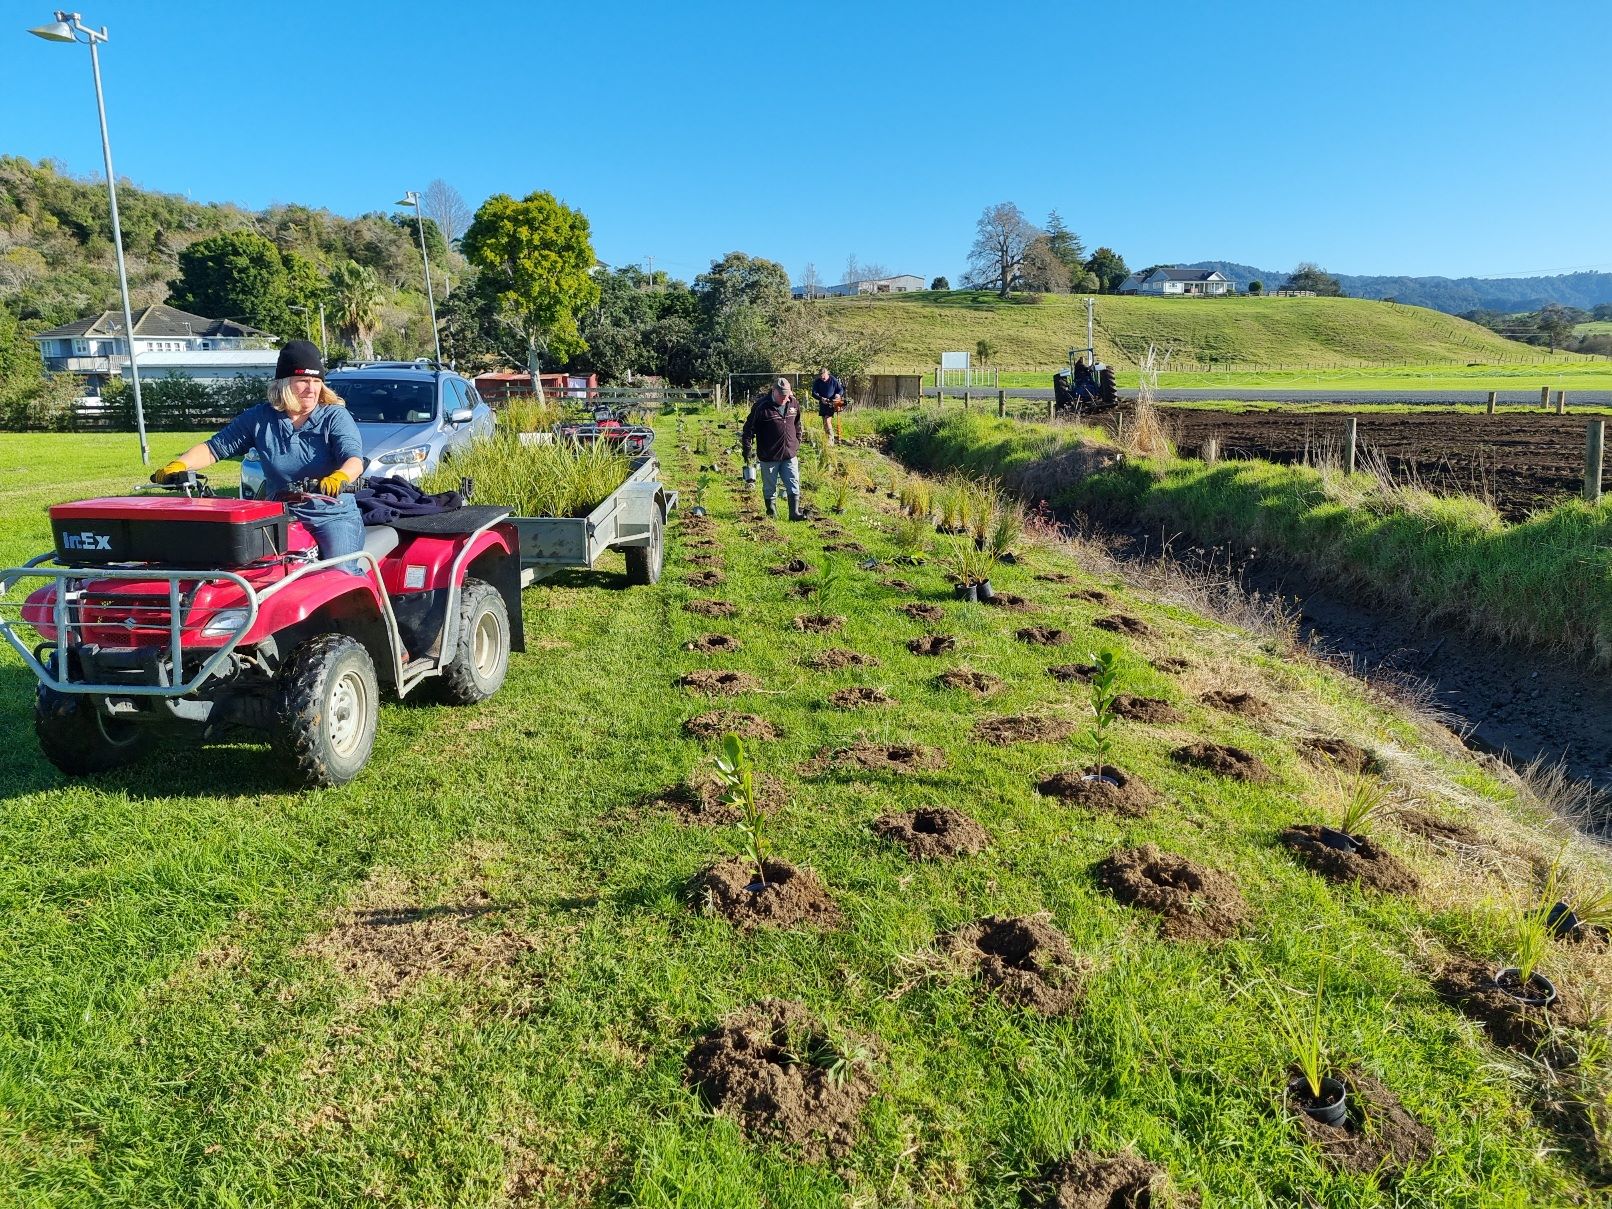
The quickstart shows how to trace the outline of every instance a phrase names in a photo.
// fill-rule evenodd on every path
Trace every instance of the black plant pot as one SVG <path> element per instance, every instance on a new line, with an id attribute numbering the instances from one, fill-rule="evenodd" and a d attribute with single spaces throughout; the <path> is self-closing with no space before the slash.
<path id="1" fill-rule="evenodd" d="M 1542 1009 L 1549 1007 L 1557 998 L 1556 988 L 1550 980 L 1537 972 L 1531 974 L 1526 984 L 1522 983 L 1519 977 L 1519 970 L 1515 967 L 1504 967 L 1494 974 L 1494 983 L 1503 993 L 1523 1006 Z"/>
<path id="2" fill-rule="evenodd" d="M 1082 774 L 1080 779 L 1084 783 L 1091 783 L 1104 784 L 1116 788 L 1121 788 L 1121 781 L 1115 777 L 1108 775 L 1106 771 L 1089 771 Z M 1105 769 L 1109 767 L 1105 765 Z"/>
<path id="3" fill-rule="evenodd" d="M 993 599 L 996 595 L 988 578 L 975 585 L 978 599 L 983 602 Z"/>
<path id="4" fill-rule="evenodd" d="M 1552 906 L 1545 921 L 1555 937 L 1563 937 L 1578 930 L 1582 923 L 1566 902 L 1559 901 Z"/>
<path id="5" fill-rule="evenodd" d="M 1330 848 L 1346 852 L 1356 852 L 1360 846 L 1360 842 L 1358 838 L 1344 831 L 1330 827 L 1322 826 L 1319 830 L 1319 837 L 1322 843 Z"/>
<path id="6" fill-rule="evenodd" d="M 760 881 L 756 881 L 747 884 L 744 889 L 747 893 L 754 894 L 759 894 L 764 892 L 771 887 L 772 883 Z"/>
<path id="7" fill-rule="evenodd" d="M 1011 551 L 1004 551 L 998 556 L 998 561 L 1007 565 L 1016 565 L 1019 561 L 1016 554 Z"/>
<path id="8" fill-rule="evenodd" d="M 978 551 L 984 551 L 986 544 L 986 539 L 977 536 L 973 539 L 975 549 Z"/>
<path id="9" fill-rule="evenodd" d="M 701 517 L 707 516 L 706 509 L 702 506 L 696 505 L 690 509 L 690 516 Z"/>
<path id="10" fill-rule="evenodd" d="M 964 583 L 954 584 L 954 596 L 959 600 L 971 602 L 977 602 L 979 598 L 977 585 Z"/>
<path id="11" fill-rule="evenodd" d="M 1314 1120 L 1332 1126 L 1343 1125 L 1347 1116 L 1347 1101 L 1346 1088 L 1340 1080 L 1324 1077 L 1320 1080 L 1321 1096 L 1312 1096 L 1307 1080 L 1300 1074 L 1290 1079 L 1288 1087 L 1289 1098 Z"/>

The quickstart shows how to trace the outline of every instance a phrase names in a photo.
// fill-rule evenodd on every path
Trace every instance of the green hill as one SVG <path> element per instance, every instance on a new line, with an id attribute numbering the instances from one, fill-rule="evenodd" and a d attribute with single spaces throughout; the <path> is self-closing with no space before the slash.
<path id="1" fill-rule="evenodd" d="M 1338 298 L 1252 298 L 1204 299 L 1103 296 L 1096 299 L 1095 344 L 1099 358 L 1119 366 L 1134 366 L 1150 342 L 1171 351 L 1171 369 L 1260 369 L 1539 362 L 1545 359 L 1544 350 L 1502 338 L 1474 323 L 1428 309 L 1376 301 Z M 1015 296 L 1003 301 L 991 292 L 949 291 L 820 301 L 836 329 L 863 334 L 882 332 L 889 342 L 876 368 L 892 371 L 934 366 L 942 350 L 973 350 L 980 339 L 994 347 L 992 363 L 1006 369 L 1049 370 L 1065 363 L 1069 349 L 1086 344 L 1085 296 L 1067 295 Z"/>

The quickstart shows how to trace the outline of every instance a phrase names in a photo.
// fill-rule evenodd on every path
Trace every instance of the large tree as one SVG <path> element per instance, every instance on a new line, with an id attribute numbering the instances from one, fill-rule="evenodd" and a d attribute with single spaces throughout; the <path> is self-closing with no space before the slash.
<path id="1" fill-rule="evenodd" d="M 1086 255 L 1082 240 L 1069 228 L 1055 209 L 1048 216 L 1045 233 L 1048 250 L 1063 266 L 1072 282 L 1083 274 Z"/>
<path id="2" fill-rule="evenodd" d="M 1067 293 L 1070 288 L 1070 276 L 1067 268 L 1054 252 L 1047 235 L 1041 235 L 1032 241 L 1025 253 L 1019 280 L 1025 290 L 1041 293 Z"/>
<path id="3" fill-rule="evenodd" d="M 291 313 L 291 285 L 282 255 L 272 241 L 254 232 L 239 230 L 220 233 L 193 243 L 178 255 L 179 277 L 171 283 L 170 302 L 178 308 L 210 318 L 244 322 L 285 338 L 297 334 L 303 326 Z"/>
<path id="4" fill-rule="evenodd" d="M 365 359 L 374 359 L 373 338 L 379 328 L 384 295 L 374 271 L 349 260 L 334 270 L 331 280 L 331 293 L 335 321 L 340 338 L 356 356 Z"/>
<path id="5" fill-rule="evenodd" d="M 976 236 L 968 257 L 972 275 L 977 281 L 993 283 L 1000 296 L 1006 297 L 1019 274 L 1030 246 L 1041 233 L 1012 202 L 1004 202 L 988 207 L 976 223 Z"/>
<path id="6" fill-rule="evenodd" d="M 459 193 L 445 181 L 439 178 L 432 181 L 421 196 L 421 205 L 426 216 L 435 223 L 443 237 L 450 246 L 457 242 L 467 231 L 473 216 L 469 208 Z"/>
<path id="7" fill-rule="evenodd" d="M 709 269 L 696 278 L 693 287 L 703 314 L 712 319 L 741 305 L 754 306 L 769 317 L 776 316 L 790 302 L 791 294 L 788 272 L 777 262 L 735 251 L 712 263 Z"/>
<path id="8" fill-rule="evenodd" d="M 1320 296 L 1344 296 L 1341 284 L 1337 277 L 1328 273 L 1317 264 L 1310 262 L 1300 262 L 1289 275 L 1281 288 L 1288 290 L 1311 291 Z"/>
<path id="9" fill-rule="evenodd" d="M 1098 290 L 1105 293 L 1113 293 L 1130 274 L 1122 257 L 1111 249 L 1106 247 L 1099 247 L 1085 263 L 1085 270 L 1095 278 Z"/>
<path id="10" fill-rule="evenodd" d="M 478 288 L 489 290 L 504 315 L 519 329 L 528 349 L 528 366 L 539 394 L 538 357 L 543 352 L 553 363 L 561 363 L 588 347 L 580 332 L 580 317 L 599 300 L 600 290 L 592 275 L 597 265 L 587 218 L 545 191 L 536 191 L 517 201 L 504 193 L 492 196 L 478 210 L 461 242 L 463 254 L 478 271 Z"/>

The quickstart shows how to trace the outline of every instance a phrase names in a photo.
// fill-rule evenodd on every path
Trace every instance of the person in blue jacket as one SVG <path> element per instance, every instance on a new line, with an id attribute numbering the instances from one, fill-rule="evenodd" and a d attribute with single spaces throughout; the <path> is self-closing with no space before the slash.
<path id="1" fill-rule="evenodd" d="M 844 388 L 839 379 L 826 367 L 821 367 L 813 382 L 812 394 L 817 403 L 818 411 L 829 443 L 834 444 L 837 438 L 837 413 L 844 407 Z"/>
<path id="2" fill-rule="evenodd" d="M 364 546 L 363 527 L 353 494 L 342 494 L 342 488 L 363 474 L 362 444 L 356 425 L 340 398 L 324 384 L 325 368 L 318 348 L 308 340 L 292 340 L 281 350 L 266 401 L 245 410 L 209 440 L 192 447 L 157 471 L 151 478 L 161 484 L 188 470 L 197 471 L 255 448 L 263 465 L 265 496 L 283 499 L 294 481 L 318 478 L 321 497 L 287 501 L 290 513 L 305 526 L 316 541 L 321 559 L 332 559 L 359 552 Z M 356 559 L 340 568 L 362 576 L 364 569 Z"/>

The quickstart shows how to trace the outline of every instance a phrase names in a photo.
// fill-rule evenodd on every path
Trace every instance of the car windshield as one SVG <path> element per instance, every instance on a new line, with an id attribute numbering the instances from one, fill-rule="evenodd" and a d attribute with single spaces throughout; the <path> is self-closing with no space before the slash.
<path id="1" fill-rule="evenodd" d="M 330 384 L 335 393 L 341 396 L 354 420 L 360 422 L 397 424 L 425 422 L 435 419 L 435 383 L 420 381 L 377 379 L 338 379 Z"/>

